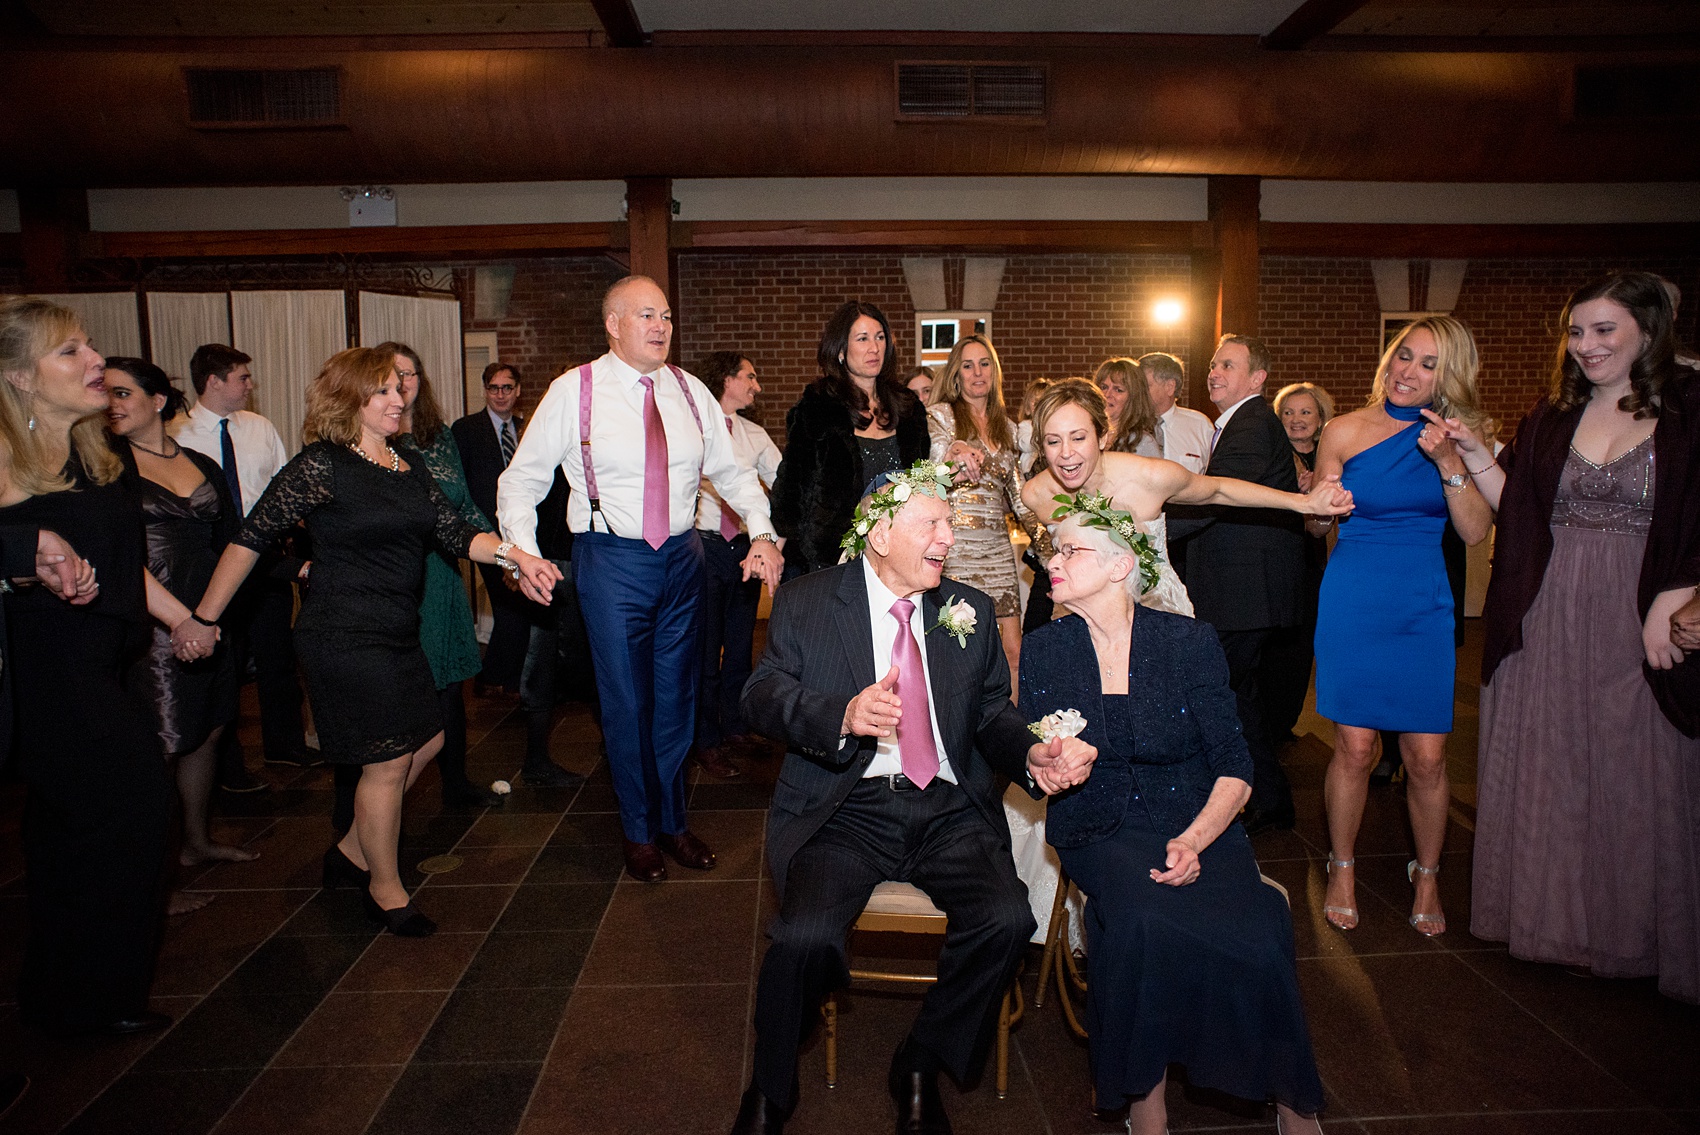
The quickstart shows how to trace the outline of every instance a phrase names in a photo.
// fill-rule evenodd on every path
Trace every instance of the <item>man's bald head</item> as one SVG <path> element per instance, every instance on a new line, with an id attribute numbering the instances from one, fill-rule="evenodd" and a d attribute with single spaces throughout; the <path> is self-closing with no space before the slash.
<path id="1" fill-rule="evenodd" d="M 655 281 L 646 276 L 632 275 L 618 281 L 606 292 L 603 303 L 603 318 L 611 352 L 642 374 L 651 374 L 664 363 L 671 347 L 672 319 L 666 295 Z"/>

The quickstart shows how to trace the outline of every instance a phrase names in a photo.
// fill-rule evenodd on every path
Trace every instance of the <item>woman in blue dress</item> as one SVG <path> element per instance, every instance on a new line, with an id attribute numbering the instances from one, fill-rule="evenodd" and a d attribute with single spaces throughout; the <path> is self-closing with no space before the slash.
<path id="1" fill-rule="evenodd" d="M 1379 730 L 1397 731 L 1407 772 L 1407 800 L 1416 854 L 1406 869 L 1415 891 L 1410 923 L 1420 934 L 1435 936 L 1446 930 L 1437 881 L 1449 800 L 1444 744 L 1452 728 L 1455 671 L 1454 606 L 1440 543 L 1448 518 L 1469 546 L 1487 538 L 1493 512 L 1469 479 L 1453 442 L 1421 416 L 1427 408 L 1484 436 L 1492 425 L 1478 406 L 1476 345 L 1467 327 L 1449 316 L 1429 316 L 1411 323 L 1396 336 L 1381 359 L 1367 406 L 1328 423 L 1315 460 L 1317 476 L 1338 475 L 1355 500 L 1355 512 L 1343 520 L 1321 587 L 1316 635 L 1317 712 L 1336 723 L 1335 750 L 1326 775 L 1325 798 L 1331 845 L 1325 918 L 1342 931 L 1357 927 L 1354 856 Z M 1312 534 L 1327 531 L 1313 519 Z"/>

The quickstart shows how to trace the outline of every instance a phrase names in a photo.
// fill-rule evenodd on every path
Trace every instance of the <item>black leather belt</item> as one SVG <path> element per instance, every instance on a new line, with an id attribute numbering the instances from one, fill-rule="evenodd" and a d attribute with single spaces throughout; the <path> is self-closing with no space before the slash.
<path id="1" fill-rule="evenodd" d="M 890 790 L 894 792 L 924 791 L 923 786 L 917 785 L 902 773 L 879 777 L 878 779 L 888 782 Z"/>

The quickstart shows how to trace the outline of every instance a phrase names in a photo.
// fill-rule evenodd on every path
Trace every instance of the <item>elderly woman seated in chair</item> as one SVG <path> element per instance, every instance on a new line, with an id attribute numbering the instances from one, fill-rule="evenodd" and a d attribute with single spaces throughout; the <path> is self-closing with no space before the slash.
<path id="1" fill-rule="evenodd" d="M 1263 883 L 1246 834 L 1235 818 L 1248 797 L 1252 765 L 1240 728 L 1223 653 L 1210 625 L 1136 604 L 1157 574 L 1156 548 L 1102 495 L 1082 494 L 1058 510 L 1049 575 L 1055 600 L 1073 612 L 1025 637 L 1020 670 L 1020 708 L 1038 733 L 1076 733 L 1098 748 L 1099 758 L 1086 783 L 1051 800 L 1047 833 L 1069 876 L 1087 896 L 1090 1063 L 1099 1108 L 1113 1111 L 1130 1104 L 1129 1131 L 1162 1135 L 1166 1124 L 1164 1089 L 1169 1064 L 1183 1065 L 1190 1084 L 1275 1104 L 1284 1135 L 1320 1132 L 1315 1116 L 1323 1101 L 1296 977 L 1290 915 L 1280 891 Z"/>

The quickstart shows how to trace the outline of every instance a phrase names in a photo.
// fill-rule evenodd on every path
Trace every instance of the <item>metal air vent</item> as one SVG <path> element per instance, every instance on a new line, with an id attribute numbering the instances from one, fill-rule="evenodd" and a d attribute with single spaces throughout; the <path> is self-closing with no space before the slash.
<path id="1" fill-rule="evenodd" d="M 191 126 L 308 127 L 341 124 L 340 69 L 330 68 L 263 70 L 187 69 L 186 74 Z"/>
<path id="2" fill-rule="evenodd" d="M 1031 122 L 1042 121 L 1046 112 L 1047 66 L 1041 63 L 927 62 L 900 62 L 896 65 L 897 91 L 897 117 L 902 120 L 970 119 Z"/>

